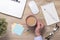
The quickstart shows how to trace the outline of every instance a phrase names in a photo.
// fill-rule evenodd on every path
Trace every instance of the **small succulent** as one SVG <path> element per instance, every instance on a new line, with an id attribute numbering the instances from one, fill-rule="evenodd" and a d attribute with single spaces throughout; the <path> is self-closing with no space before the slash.
<path id="1" fill-rule="evenodd" d="M 0 36 L 1 36 L 6 33 L 7 28 L 7 24 L 9 23 L 7 23 L 5 18 L 0 18 Z"/>

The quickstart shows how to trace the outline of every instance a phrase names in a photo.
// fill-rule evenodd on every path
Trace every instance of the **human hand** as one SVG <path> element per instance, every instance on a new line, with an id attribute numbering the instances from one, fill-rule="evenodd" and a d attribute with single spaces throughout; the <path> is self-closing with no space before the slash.
<path id="1" fill-rule="evenodd" d="M 35 34 L 36 36 L 40 36 L 41 34 L 41 32 L 44 26 L 43 23 L 38 20 L 36 29 L 35 30 Z"/>

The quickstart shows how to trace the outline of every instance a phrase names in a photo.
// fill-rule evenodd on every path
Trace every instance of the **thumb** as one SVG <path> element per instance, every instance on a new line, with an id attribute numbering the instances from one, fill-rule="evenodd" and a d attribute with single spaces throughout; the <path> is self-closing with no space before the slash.
<path id="1" fill-rule="evenodd" d="M 37 28 L 40 28 L 40 21 L 38 20 L 37 24 Z"/>

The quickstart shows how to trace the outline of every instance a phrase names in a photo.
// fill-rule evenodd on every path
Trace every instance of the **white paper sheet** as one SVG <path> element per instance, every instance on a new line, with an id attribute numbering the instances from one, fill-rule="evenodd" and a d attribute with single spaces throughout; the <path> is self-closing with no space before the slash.
<path id="1" fill-rule="evenodd" d="M 26 0 L 20 0 L 20 3 L 10 0 L 0 0 L 0 12 L 4 13 L 5 14 L 6 14 L 20 18 L 21 18 L 23 13 L 26 2 Z"/>
<path id="2" fill-rule="evenodd" d="M 46 21 L 47 25 L 49 25 L 59 22 L 59 20 L 57 12 L 55 6 L 53 2 L 52 2 L 50 3 L 49 3 L 45 5 L 41 6 L 42 11 Z"/>

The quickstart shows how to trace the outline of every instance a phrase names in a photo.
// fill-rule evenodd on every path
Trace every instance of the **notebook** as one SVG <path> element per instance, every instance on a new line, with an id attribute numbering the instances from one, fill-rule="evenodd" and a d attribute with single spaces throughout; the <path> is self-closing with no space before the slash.
<path id="1" fill-rule="evenodd" d="M 47 25 L 51 25 L 60 21 L 59 20 L 58 14 L 55 7 L 54 2 L 52 2 L 45 5 L 42 5 L 41 7 L 44 17 L 46 21 Z"/>
<path id="2" fill-rule="evenodd" d="M 18 2 L 10 0 L 0 0 L 0 12 L 2 12 L 4 14 L 10 15 L 15 17 L 20 18 L 22 17 L 25 6 L 26 2 L 26 0 L 18 0 L 21 2 Z"/>
<path id="3" fill-rule="evenodd" d="M 17 23 L 13 23 L 15 24 L 12 24 L 12 33 L 20 36 L 21 35 L 23 34 L 24 29 L 23 25 Z"/>

